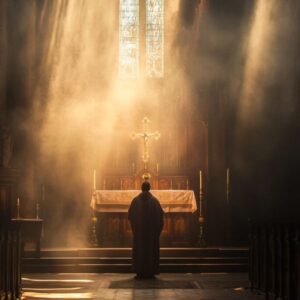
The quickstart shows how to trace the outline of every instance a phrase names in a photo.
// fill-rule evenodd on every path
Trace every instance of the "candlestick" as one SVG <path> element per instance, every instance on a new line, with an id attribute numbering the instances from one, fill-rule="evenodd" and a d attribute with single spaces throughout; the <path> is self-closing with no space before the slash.
<path id="1" fill-rule="evenodd" d="M 39 212 L 40 210 L 40 206 L 38 202 L 36 205 L 36 219 L 40 219 Z"/>
<path id="2" fill-rule="evenodd" d="M 96 189 L 96 171 L 94 168 L 93 175 L 93 186 L 95 192 Z"/>
<path id="3" fill-rule="evenodd" d="M 95 214 L 95 212 L 93 209 L 92 222 L 92 231 L 91 240 L 91 244 L 93 247 L 97 247 L 98 246 L 97 229 L 97 222 L 98 220 Z"/>
<path id="4" fill-rule="evenodd" d="M 226 196 L 227 204 L 229 204 L 229 190 L 230 176 L 230 172 L 229 168 L 227 168 L 226 173 Z"/>
<path id="5" fill-rule="evenodd" d="M 204 228 L 205 218 L 203 214 L 203 187 L 202 176 L 202 172 L 200 169 L 199 174 L 199 220 L 199 232 L 198 245 L 202 247 L 206 247 L 206 243 L 204 237 Z"/>

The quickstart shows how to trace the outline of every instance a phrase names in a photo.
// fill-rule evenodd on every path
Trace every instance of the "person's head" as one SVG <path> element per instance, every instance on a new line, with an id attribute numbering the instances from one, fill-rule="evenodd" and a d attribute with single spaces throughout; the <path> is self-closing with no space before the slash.
<path id="1" fill-rule="evenodd" d="M 143 192 L 149 191 L 151 187 L 150 183 L 148 181 L 144 181 L 142 184 L 141 188 Z"/>

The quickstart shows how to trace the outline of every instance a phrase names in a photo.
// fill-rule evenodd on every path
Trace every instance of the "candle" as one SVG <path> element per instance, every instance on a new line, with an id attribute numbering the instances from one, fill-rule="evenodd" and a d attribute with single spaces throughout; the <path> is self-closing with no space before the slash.
<path id="1" fill-rule="evenodd" d="M 21 199 L 17 198 L 17 205 L 19 208 L 20 204 L 20 200 Z"/>
<path id="2" fill-rule="evenodd" d="M 135 173 L 135 163 L 132 163 L 132 172 Z"/>
<path id="3" fill-rule="evenodd" d="M 96 189 L 96 171 L 94 168 L 93 177 L 93 187 L 95 191 Z"/>
<path id="4" fill-rule="evenodd" d="M 200 182 L 199 181 L 200 191 L 202 191 L 202 172 L 200 169 L 199 176 L 199 180 Z"/>
<path id="5" fill-rule="evenodd" d="M 36 219 L 39 219 L 40 218 L 39 215 L 40 206 L 38 202 L 36 205 Z"/>
<path id="6" fill-rule="evenodd" d="M 43 183 L 42 186 L 42 195 L 41 202 L 43 203 L 45 199 L 45 187 Z"/>
<path id="7" fill-rule="evenodd" d="M 157 163 L 156 167 L 157 175 L 159 172 L 159 163 Z"/>

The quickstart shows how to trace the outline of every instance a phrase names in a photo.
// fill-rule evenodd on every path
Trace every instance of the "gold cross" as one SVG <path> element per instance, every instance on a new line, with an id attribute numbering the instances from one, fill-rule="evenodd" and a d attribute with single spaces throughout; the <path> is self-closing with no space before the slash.
<path id="1" fill-rule="evenodd" d="M 148 132 L 148 125 L 150 121 L 147 117 L 144 117 L 142 121 L 143 125 L 143 132 L 141 133 L 132 133 L 131 137 L 133 140 L 137 138 L 142 138 L 143 140 L 143 152 L 142 159 L 145 165 L 145 169 L 146 167 L 146 165 L 149 159 L 149 154 L 148 143 L 150 138 L 155 138 L 155 140 L 158 140 L 160 137 L 160 133 L 157 131 L 152 133 Z"/>

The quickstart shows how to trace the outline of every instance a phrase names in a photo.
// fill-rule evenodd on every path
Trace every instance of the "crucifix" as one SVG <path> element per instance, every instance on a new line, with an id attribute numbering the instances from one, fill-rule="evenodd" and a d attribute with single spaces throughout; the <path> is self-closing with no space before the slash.
<path id="1" fill-rule="evenodd" d="M 158 140 L 160 137 L 160 133 L 157 131 L 152 133 L 148 132 L 148 125 L 150 121 L 147 117 L 144 117 L 142 121 L 143 125 L 143 132 L 139 133 L 132 133 L 131 137 L 132 137 L 133 140 L 137 138 L 139 138 L 143 139 L 143 152 L 142 159 L 144 163 L 144 168 L 146 169 L 149 158 L 149 154 L 148 143 L 150 138 L 155 138 L 153 139 Z"/>

